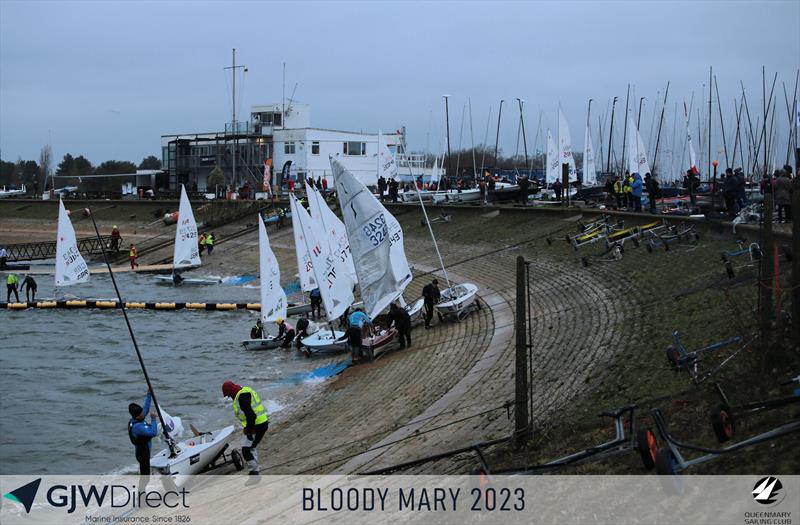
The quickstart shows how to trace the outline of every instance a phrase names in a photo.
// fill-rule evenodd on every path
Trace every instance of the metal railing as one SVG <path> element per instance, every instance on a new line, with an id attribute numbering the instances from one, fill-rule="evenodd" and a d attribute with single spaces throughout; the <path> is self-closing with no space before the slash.
<path id="1" fill-rule="evenodd" d="M 45 242 L 39 242 L 12 244 L 6 246 L 9 261 L 24 261 L 50 259 L 56 256 L 56 241 L 47 241 Z M 95 255 L 102 254 L 102 246 L 110 246 L 111 236 L 104 236 L 99 239 L 96 237 L 90 237 L 77 239 L 77 243 L 79 251 L 84 254 Z"/>

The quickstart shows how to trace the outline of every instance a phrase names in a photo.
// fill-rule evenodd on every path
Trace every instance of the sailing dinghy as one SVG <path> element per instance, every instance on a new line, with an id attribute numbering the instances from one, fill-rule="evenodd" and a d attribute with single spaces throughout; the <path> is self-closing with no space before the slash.
<path id="1" fill-rule="evenodd" d="M 362 298 L 367 315 L 373 319 L 397 299 L 417 319 L 422 308 L 422 299 L 407 306 L 401 297 L 412 278 L 404 249 L 402 228 L 396 218 L 370 193 L 368 189 L 335 158 L 330 158 L 337 192 L 352 253 Z M 383 330 L 362 340 L 362 346 L 372 352 L 389 343 L 395 335 L 393 329 Z"/>
<path id="2" fill-rule="evenodd" d="M 188 268 L 195 268 L 201 266 L 201 261 L 198 249 L 198 235 L 196 222 L 184 186 L 181 184 L 181 193 L 173 253 L 173 275 L 167 276 L 155 276 L 156 279 L 163 283 L 169 283 L 177 285 L 212 285 L 221 283 L 221 279 L 199 278 L 181 278 L 177 270 Z"/>
<path id="3" fill-rule="evenodd" d="M 58 296 L 58 288 L 71 285 L 89 282 L 90 274 L 88 267 L 78 248 L 75 233 L 67 212 L 64 206 L 63 201 L 59 200 L 59 210 L 56 247 L 55 278 L 55 295 Z"/>
<path id="4" fill-rule="evenodd" d="M 326 317 L 331 327 L 325 330 L 321 330 L 301 340 L 302 344 L 309 353 L 318 352 L 341 351 L 347 348 L 346 333 L 332 329 L 332 325 L 352 304 L 354 299 L 353 294 L 354 282 L 342 258 L 335 256 L 330 252 L 329 242 L 320 240 L 320 234 L 325 234 L 324 230 L 297 201 L 293 194 L 289 196 L 293 223 L 296 228 L 295 233 L 299 264 L 306 255 L 309 259 L 307 267 L 313 274 L 314 280 L 320 291 Z M 306 268 L 300 267 L 301 279 Z M 301 258 L 302 248 L 306 251 Z"/>
<path id="5" fill-rule="evenodd" d="M 287 314 L 287 303 L 286 294 L 280 284 L 280 272 L 276 257 L 270 247 L 265 225 L 260 215 L 258 221 L 259 237 L 260 293 L 261 307 L 260 316 L 265 332 L 267 326 L 274 322 L 279 318 L 285 318 Z M 242 346 L 247 350 L 264 350 L 278 347 L 282 341 L 278 339 L 273 335 L 262 334 L 262 338 L 255 338 L 242 341 Z"/>

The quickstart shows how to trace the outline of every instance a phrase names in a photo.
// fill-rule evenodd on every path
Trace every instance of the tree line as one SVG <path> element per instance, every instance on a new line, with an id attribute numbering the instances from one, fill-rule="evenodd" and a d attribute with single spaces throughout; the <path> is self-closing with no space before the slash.
<path id="1" fill-rule="evenodd" d="M 0 160 L 0 186 L 20 188 L 24 183 L 29 192 L 40 191 L 45 191 L 53 187 L 53 174 L 57 177 L 66 177 L 59 181 L 56 187 L 67 185 L 78 185 L 79 177 L 100 174 L 116 174 L 133 173 L 138 169 L 161 169 L 162 164 L 160 159 L 153 155 L 147 156 L 137 165 L 130 161 L 108 160 L 96 166 L 83 155 L 74 156 L 70 153 L 65 154 L 62 160 L 56 167 L 54 173 L 51 169 L 52 153 L 49 145 L 42 148 L 38 160 L 24 160 L 20 157 L 16 162 Z M 118 190 L 121 183 L 118 179 L 91 178 L 80 181 L 81 189 L 87 191 L 97 191 Z"/>

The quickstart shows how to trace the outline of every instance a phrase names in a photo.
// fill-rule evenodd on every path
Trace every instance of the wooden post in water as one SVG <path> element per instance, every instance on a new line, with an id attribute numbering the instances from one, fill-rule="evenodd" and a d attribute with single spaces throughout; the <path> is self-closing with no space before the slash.
<path id="1" fill-rule="evenodd" d="M 527 298 L 526 293 L 526 284 L 527 276 L 524 257 L 518 256 L 516 262 L 516 298 L 515 331 L 515 421 L 514 444 L 515 448 L 522 448 L 531 435 L 528 413 L 529 408 L 527 403 L 529 387 L 528 382 L 526 315 Z"/>
<path id="2" fill-rule="evenodd" d="M 561 165 L 562 169 L 562 203 L 566 204 L 568 208 L 570 204 L 569 199 L 569 163 L 564 163 Z"/>
<path id="3" fill-rule="evenodd" d="M 772 229 L 773 207 L 773 195 L 770 188 L 764 195 L 763 208 L 763 221 L 761 243 L 761 249 L 759 295 L 759 341 L 762 354 L 762 361 L 766 368 L 768 350 L 772 340 L 770 336 L 772 331 L 772 297 L 773 275 L 773 233 Z"/>

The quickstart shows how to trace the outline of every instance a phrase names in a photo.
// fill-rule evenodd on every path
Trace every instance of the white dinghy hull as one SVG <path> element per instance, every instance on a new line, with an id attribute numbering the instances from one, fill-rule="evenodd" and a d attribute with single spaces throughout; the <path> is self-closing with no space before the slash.
<path id="1" fill-rule="evenodd" d="M 301 340 L 304 349 L 312 353 L 323 352 L 335 352 L 347 350 L 347 339 L 341 340 L 345 337 L 345 333 L 341 331 L 332 331 L 327 329 L 323 329 Z"/>
<path id="2" fill-rule="evenodd" d="M 477 202 L 481 199 L 480 189 L 467 189 L 462 191 L 454 190 L 450 190 L 433 194 L 433 202 L 437 204 L 446 203 Z"/>
<path id="3" fill-rule="evenodd" d="M 254 351 L 275 349 L 275 348 L 279 347 L 282 341 L 272 336 L 268 336 L 267 338 L 248 339 L 241 342 L 241 344 L 245 350 Z"/>
<path id="4" fill-rule="evenodd" d="M 411 320 L 412 325 L 422 320 L 424 315 L 422 315 L 424 304 L 424 298 L 420 298 L 415 301 L 405 305 L 404 308 L 409 315 Z"/>
<path id="5" fill-rule="evenodd" d="M 201 286 L 222 284 L 222 280 L 218 279 L 202 278 L 184 278 L 180 284 L 181 286 L 186 285 L 196 285 Z M 172 276 L 162 275 L 157 275 L 153 277 L 159 281 L 159 283 L 168 284 L 174 284 Z"/>
<path id="6" fill-rule="evenodd" d="M 436 306 L 438 313 L 445 317 L 455 317 L 459 319 L 463 318 L 474 305 L 478 309 L 481 307 L 477 301 L 477 286 L 471 283 L 463 283 L 444 290 L 441 294 L 441 300 Z"/>
<path id="7" fill-rule="evenodd" d="M 176 486 L 180 486 L 187 480 L 186 476 L 199 474 L 213 467 L 216 460 L 222 457 L 229 445 L 234 433 L 234 426 L 230 425 L 212 433 L 206 433 L 186 439 L 177 443 L 177 447 L 180 451 L 175 458 L 171 458 L 169 449 L 165 449 L 151 458 L 150 466 L 154 473 L 171 477 Z"/>

